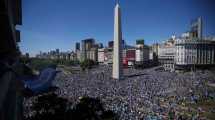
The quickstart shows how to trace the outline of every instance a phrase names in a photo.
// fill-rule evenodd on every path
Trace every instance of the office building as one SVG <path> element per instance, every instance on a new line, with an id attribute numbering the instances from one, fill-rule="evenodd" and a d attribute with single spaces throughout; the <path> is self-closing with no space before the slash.
<path id="1" fill-rule="evenodd" d="M 140 39 L 142 40 L 137 40 L 136 43 L 135 58 L 135 64 L 139 64 L 140 65 L 148 62 L 149 60 L 149 47 L 144 44 L 144 40 Z"/>
<path id="2" fill-rule="evenodd" d="M 208 39 L 191 38 L 189 39 L 178 39 L 176 42 L 176 53 L 175 64 L 176 64 L 178 69 L 183 68 L 202 67 L 210 66 L 215 64 L 215 41 Z"/>
<path id="3" fill-rule="evenodd" d="M 80 51 L 80 43 L 78 41 L 75 45 L 75 51 Z"/>
<path id="4" fill-rule="evenodd" d="M 96 62 L 98 61 L 98 47 L 94 47 L 92 48 L 88 51 L 87 52 L 87 59 L 92 60 Z"/>
<path id="5" fill-rule="evenodd" d="M 191 21 L 191 29 L 189 33 L 191 38 L 197 38 L 202 39 L 202 26 L 203 28 L 202 24 L 202 20 L 200 16 L 199 18 L 198 18 L 195 20 Z"/>
<path id="6" fill-rule="evenodd" d="M 175 64 L 178 70 L 179 69 L 188 69 L 200 67 L 212 67 L 215 63 L 215 42 L 212 37 L 203 37 L 202 35 L 202 31 L 203 27 L 202 24 L 202 20 L 203 19 L 199 18 L 196 20 L 191 22 L 191 27 L 190 31 L 185 34 L 184 34 L 179 38 L 177 39 L 176 44 L 176 51 Z"/>
<path id="7" fill-rule="evenodd" d="M 159 63 L 163 66 L 165 70 L 172 71 L 176 70 L 175 69 L 174 58 L 175 60 L 175 38 L 176 40 L 175 36 L 171 36 L 173 37 L 169 39 L 159 46 L 158 51 L 158 59 Z"/>
<path id="8" fill-rule="evenodd" d="M 131 48 L 127 49 L 124 49 L 123 52 L 123 65 L 126 66 L 133 66 L 135 63 L 136 50 L 134 47 L 133 49 Z"/>
<path id="9" fill-rule="evenodd" d="M 155 63 L 158 61 L 158 52 L 159 44 L 157 43 L 153 44 L 150 46 L 150 48 L 149 59 Z"/>
<path id="10" fill-rule="evenodd" d="M 91 52 L 89 52 L 95 45 L 95 40 L 93 38 L 89 38 L 89 39 L 82 40 L 81 43 L 81 47 L 82 45 L 81 50 L 81 61 L 91 58 L 90 57 Z"/>

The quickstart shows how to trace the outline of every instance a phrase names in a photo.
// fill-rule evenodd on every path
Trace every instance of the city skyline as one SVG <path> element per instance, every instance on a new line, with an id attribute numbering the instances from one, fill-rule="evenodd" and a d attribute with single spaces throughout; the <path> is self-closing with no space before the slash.
<path id="1" fill-rule="evenodd" d="M 145 0 L 121 0 L 93 0 L 89 1 L 77 0 L 24 0 L 1 0 L 0 8 L 1 24 L 0 67 L 0 120 L 60 120 L 72 119 L 79 120 L 149 120 L 153 119 L 160 120 L 215 120 L 215 40 L 214 27 L 215 15 L 211 12 L 215 9 L 212 0 Z"/>
<path id="2" fill-rule="evenodd" d="M 113 40 L 113 10 L 115 1 L 94 0 L 92 1 L 79 1 L 75 0 L 71 1 L 64 1 L 60 2 L 47 0 L 45 1 L 23 1 L 23 26 L 19 28 L 22 31 L 21 36 L 21 42 L 20 47 L 22 52 L 29 52 L 32 56 L 40 52 L 38 51 L 47 51 L 58 48 L 63 51 L 74 49 L 75 43 L 87 38 L 93 38 L 107 46 L 107 41 Z M 203 36 L 215 36 L 215 31 L 213 27 L 215 25 L 214 21 L 215 19 L 212 12 L 214 9 L 212 5 L 213 1 L 209 0 L 205 1 L 201 0 L 195 1 L 192 0 L 188 1 L 176 1 L 172 2 L 168 1 L 162 3 L 159 1 L 142 1 L 136 0 L 132 2 L 124 1 L 120 1 L 121 7 L 123 10 L 122 19 L 125 19 L 122 23 L 123 39 L 125 39 L 127 44 L 134 45 L 136 39 L 143 38 L 145 39 L 146 44 L 150 44 L 168 39 L 172 34 L 176 34 L 178 36 L 184 32 L 189 28 L 189 21 L 200 16 L 203 18 L 203 23 L 204 27 L 203 32 Z"/>

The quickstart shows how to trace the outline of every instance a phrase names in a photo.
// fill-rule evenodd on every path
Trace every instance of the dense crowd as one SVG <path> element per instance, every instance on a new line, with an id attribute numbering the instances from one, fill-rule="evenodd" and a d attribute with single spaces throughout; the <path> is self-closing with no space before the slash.
<path id="1" fill-rule="evenodd" d="M 213 74 L 208 71 L 204 72 L 200 71 L 195 72 L 179 73 L 160 71 L 156 71 L 156 68 L 152 68 L 143 70 L 137 70 L 132 68 L 124 69 L 124 80 L 115 80 L 111 78 L 111 67 L 107 66 L 100 66 L 84 72 L 71 74 L 67 74 L 64 72 L 58 75 L 54 83 L 59 88 L 56 92 L 59 96 L 67 98 L 76 104 L 78 99 L 83 96 L 87 96 L 95 98 L 99 98 L 105 104 L 105 108 L 113 111 L 120 115 L 120 119 L 138 119 L 147 118 L 149 114 L 153 114 L 159 119 L 167 117 L 167 113 L 176 108 L 180 101 L 185 100 L 183 99 L 189 100 L 195 97 L 196 98 L 206 95 L 207 92 L 203 83 L 207 80 L 213 82 L 214 78 Z"/>

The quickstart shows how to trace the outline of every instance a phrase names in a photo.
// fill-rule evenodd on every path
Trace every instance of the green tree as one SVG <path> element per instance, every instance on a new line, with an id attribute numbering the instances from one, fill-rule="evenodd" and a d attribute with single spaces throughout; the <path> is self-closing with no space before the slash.
<path id="1" fill-rule="evenodd" d="M 95 66 L 95 62 L 92 60 L 87 59 L 85 60 L 80 63 L 80 68 L 81 66 L 82 70 L 89 69 L 91 69 L 94 64 Z"/>

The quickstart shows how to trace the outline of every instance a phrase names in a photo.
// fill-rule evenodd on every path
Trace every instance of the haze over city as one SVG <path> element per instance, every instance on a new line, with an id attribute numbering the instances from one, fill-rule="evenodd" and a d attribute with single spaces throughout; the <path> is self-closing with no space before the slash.
<path id="1" fill-rule="evenodd" d="M 115 2 L 114 0 L 92 0 L 88 1 L 84 0 L 61 0 L 60 2 L 57 0 L 39 0 L 35 1 L 27 0 L 23 2 L 23 24 L 20 28 L 21 32 L 21 39 L 20 48 L 23 53 L 28 52 L 32 57 L 40 51 L 46 52 L 50 50 L 58 48 L 62 51 L 69 51 L 74 50 L 75 43 L 87 38 L 93 38 L 98 42 L 100 42 L 107 46 L 107 41 L 113 40 L 113 9 Z M 170 37 L 174 34 L 178 36 L 187 30 L 190 25 L 189 21 L 200 16 L 203 18 L 204 22 L 203 36 L 214 36 L 215 34 L 214 26 L 215 16 L 212 11 L 215 11 L 213 0 L 167 0 L 163 1 L 159 0 L 122 0 L 120 1 L 122 12 L 122 25 L 123 37 L 128 45 L 134 45 L 136 40 L 136 39 L 143 38 L 146 44 L 151 44 L 156 42 L 160 42 Z"/>

